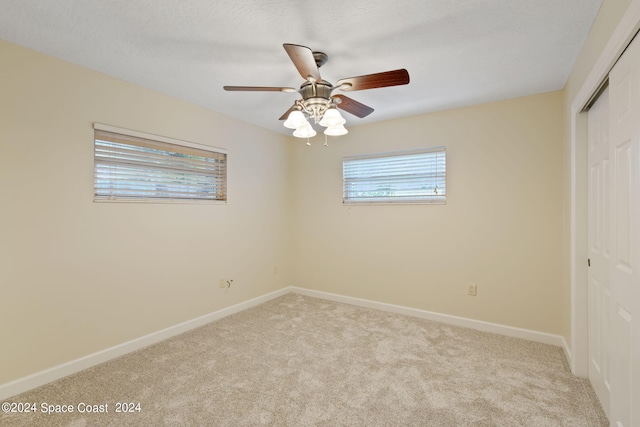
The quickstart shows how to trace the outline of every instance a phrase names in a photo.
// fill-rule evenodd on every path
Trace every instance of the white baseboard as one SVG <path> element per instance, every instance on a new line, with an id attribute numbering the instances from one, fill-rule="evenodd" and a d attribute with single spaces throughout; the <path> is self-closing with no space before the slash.
<path id="1" fill-rule="evenodd" d="M 565 356 L 569 364 L 570 370 L 574 366 L 573 364 L 573 360 L 572 351 L 564 337 L 560 337 L 562 338 L 562 347 L 564 351 Z M 575 371 L 574 373 L 572 369 L 572 372 L 575 376 Z"/>
<path id="2" fill-rule="evenodd" d="M 324 292 L 296 287 L 290 287 L 290 291 L 303 295 L 330 300 L 338 302 L 416 317 L 443 323 L 497 334 L 512 337 L 563 347 L 566 353 L 568 349 L 563 337 L 557 335 L 503 325 L 438 313 L 402 306 Z"/>
<path id="3" fill-rule="evenodd" d="M 0 401 L 75 373 L 80 371 L 164 340 L 217 320 L 263 303 L 291 292 L 289 288 L 284 288 L 249 300 L 164 329 L 100 351 L 27 376 L 11 382 L 0 385 Z"/>

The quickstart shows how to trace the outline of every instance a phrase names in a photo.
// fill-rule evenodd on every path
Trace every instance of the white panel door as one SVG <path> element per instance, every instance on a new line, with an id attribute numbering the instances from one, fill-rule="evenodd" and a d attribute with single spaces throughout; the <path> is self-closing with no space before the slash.
<path id="1" fill-rule="evenodd" d="M 610 234 L 610 204 L 609 191 L 610 187 L 609 132 L 609 92 L 607 88 L 588 112 L 588 149 L 589 163 L 588 186 L 588 254 L 589 258 L 588 289 L 589 369 L 589 378 L 605 412 L 609 415 L 610 380 L 609 375 L 609 354 L 607 342 L 609 338 L 610 270 L 611 243 Z"/>
<path id="2" fill-rule="evenodd" d="M 640 37 L 636 37 L 611 72 L 609 77 L 610 85 L 610 144 L 609 156 L 611 167 L 610 197 L 611 237 L 610 285 L 611 289 L 610 317 L 611 343 L 610 366 L 611 370 L 610 419 L 613 425 L 619 427 L 640 426 Z"/>

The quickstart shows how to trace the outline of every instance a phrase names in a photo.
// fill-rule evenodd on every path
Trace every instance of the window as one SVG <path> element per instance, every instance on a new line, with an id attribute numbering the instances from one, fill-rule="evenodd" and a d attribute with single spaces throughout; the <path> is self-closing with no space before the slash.
<path id="1" fill-rule="evenodd" d="M 343 158 L 343 202 L 351 204 L 358 203 L 437 203 L 442 204 L 446 202 L 446 155 L 445 146 L 436 148 L 399 152 L 347 157 Z"/>
<path id="2" fill-rule="evenodd" d="M 121 129 L 96 123 L 94 127 L 94 159 L 95 163 L 94 194 L 94 201 L 154 201 L 158 202 L 203 201 L 226 201 L 226 172 L 227 154 L 212 148 L 159 136 Z"/>

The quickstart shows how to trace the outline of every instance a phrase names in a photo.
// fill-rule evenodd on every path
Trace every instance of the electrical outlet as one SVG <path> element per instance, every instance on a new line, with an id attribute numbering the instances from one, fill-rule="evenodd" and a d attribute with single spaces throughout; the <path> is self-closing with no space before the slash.
<path id="1" fill-rule="evenodd" d="M 277 275 L 278 273 L 278 268 L 279 267 L 275 266 L 273 268 L 273 275 Z"/>
<path id="2" fill-rule="evenodd" d="M 477 285 L 474 283 L 469 283 L 468 286 L 468 295 L 471 296 L 476 296 L 477 294 Z"/>
<path id="3" fill-rule="evenodd" d="M 228 287 L 226 285 L 226 280 L 224 278 L 220 278 L 219 281 L 219 288 L 224 288 Z"/>

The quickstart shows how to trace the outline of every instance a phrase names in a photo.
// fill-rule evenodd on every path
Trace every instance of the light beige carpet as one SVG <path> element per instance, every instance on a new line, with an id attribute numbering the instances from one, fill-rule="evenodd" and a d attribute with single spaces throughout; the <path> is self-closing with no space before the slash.
<path id="1" fill-rule="evenodd" d="M 556 347 L 293 294 L 289 294 L 259 306 L 7 400 L 49 405 L 74 405 L 73 414 L 0 414 L 0 425 L 140 426 L 183 425 L 216 426 L 520 426 L 604 426 L 608 425 L 588 381 L 574 377 L 568 369 L 562 350 Z M 117 402 L 140 402 L 140 412 L 115 413 Z M 108 413 L 77 413 L 80 404 L 108 405 Z"/>

